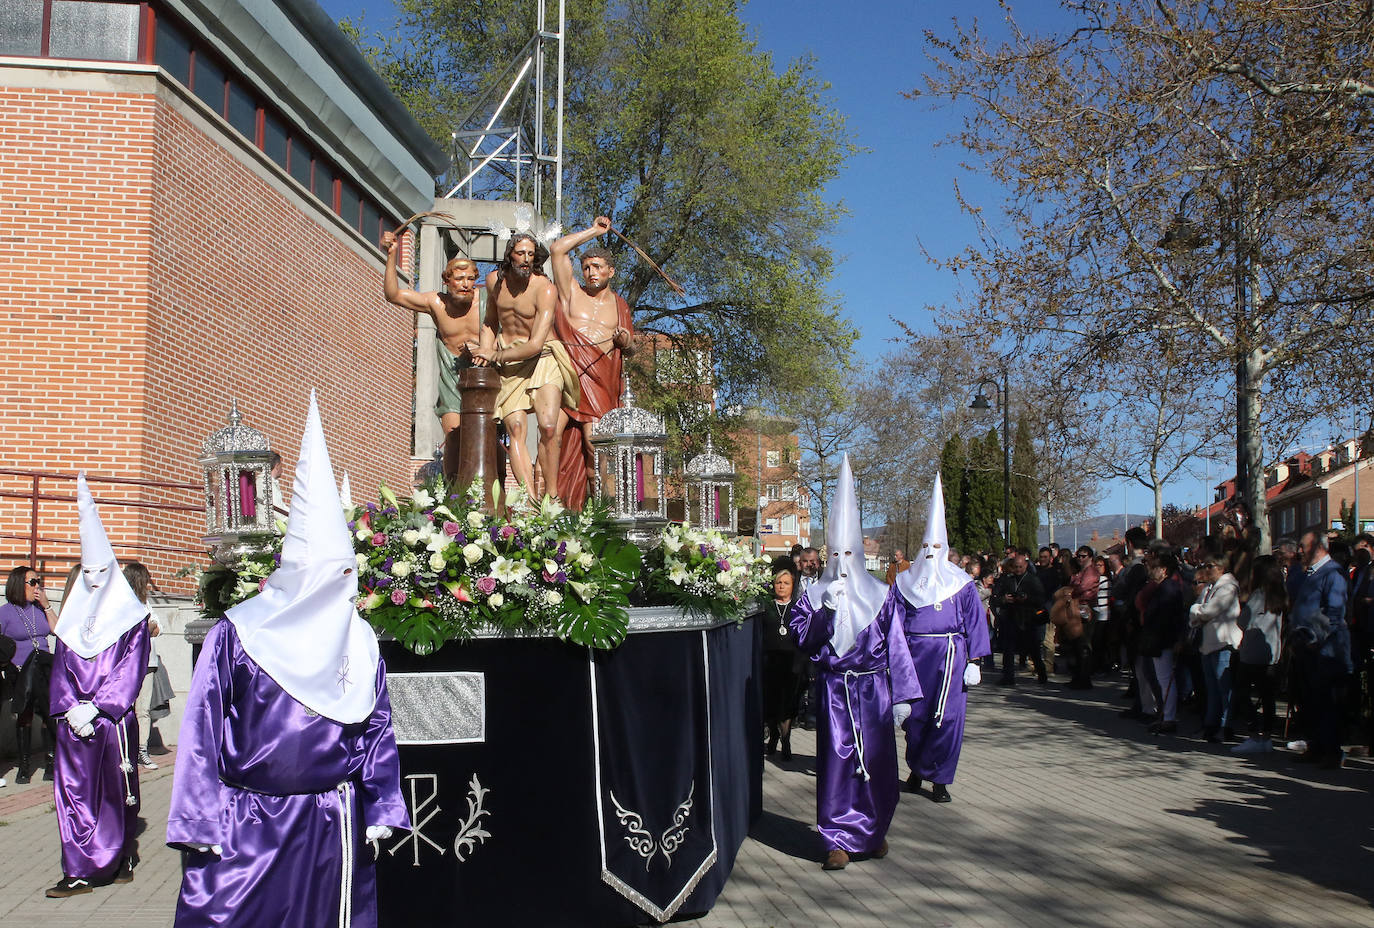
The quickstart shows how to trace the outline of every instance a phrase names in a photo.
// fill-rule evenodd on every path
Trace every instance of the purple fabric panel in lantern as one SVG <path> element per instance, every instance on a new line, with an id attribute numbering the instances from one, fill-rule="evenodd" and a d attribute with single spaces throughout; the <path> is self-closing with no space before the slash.
<path id="1" fill-rule="evenodd" d="M 256 515 L 256 484 L 255 475 L 250 471 L 244 470 L 239 472 L 239 488 L 241 513 L 245 521 L 254 520 Z"/>

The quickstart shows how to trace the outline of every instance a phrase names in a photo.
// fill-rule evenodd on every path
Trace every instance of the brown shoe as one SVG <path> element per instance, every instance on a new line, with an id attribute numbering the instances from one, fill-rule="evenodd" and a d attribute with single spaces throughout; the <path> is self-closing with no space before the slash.
<path id="1" fill-rule="evenodd" d="M 848 854 L 843 849 L 833 849 L 829 853 L 823 866 L 823 870 L 832 871 L 845 869 L 850 859 Z"/>
<path id="2" fill-rule="evenodd" d="M 884 839 L 878 849 L 871 855 L 873 859 L 883 859 L 888 855 L 889 851 L 888 842 Z"/>
<path id="3" fill-rule="evenodd" d="M 132 883 L 134 878 L 134 867 L 132 858 L 126 857 L 121 860 L 118 870 L 110 882 L 119 884 Z"/>

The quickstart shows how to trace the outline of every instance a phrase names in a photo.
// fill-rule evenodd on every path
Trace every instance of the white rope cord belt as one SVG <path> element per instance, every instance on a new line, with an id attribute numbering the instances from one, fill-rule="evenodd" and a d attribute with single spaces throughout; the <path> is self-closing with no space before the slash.
<path id="1" fill-rule="evenodd" d="M 954 660 L 956 652 L 955 639 L 960 633 L 954 632 L 945 633 L 917 633 L 913 637 L 930 638 L 943 638 L 947 639 L 943 686 L 934 717 L 937 729 L 942 727 L 946 707 L 950 690 Z"/>
<path id="2" fill-rule="evenodd" d="M 336 787 L 340 802 L 342 853 L 340 898 L 339 907 L 339 928 L 351 928 L 351 904 L 354 864 L 354 849 L 355 827 L 353 819 L 353 798 L 354 788 L 351 782 L 345 781 Z"/>
<path id="3" fill-rule="evenodd" d="M 129 754 L 128 734 L 123 724 L 118 721 L 113 722 L 117 737 L 117 742 L 120 754 L 120 769 L 123 776 L 125 788 L 125 796 L 124 801 L 127 806 L 132 807 L 137 803 L 132 791 L 130 776 L 134 769 Z"/>
<path id="4" fill-rule="evenodd" d="M 855 773 L 862 775 L 864 781 L 870 781 L 871 777 L 864 760 L 864 747 L 862 733 L 854 712 L 851 699 L 850 680 L 865 676 L 881 673 L 881 669 L 866 671 L 845 670 L 843 677 L 847 710 L 854 740 L 858 766 Z"/>

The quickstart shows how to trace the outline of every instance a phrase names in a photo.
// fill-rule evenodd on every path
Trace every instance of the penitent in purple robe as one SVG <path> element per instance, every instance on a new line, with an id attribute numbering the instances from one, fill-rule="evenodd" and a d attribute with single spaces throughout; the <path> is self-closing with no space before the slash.
<path id="1" fill-rule="evenodd" d="M 899 794 L 892 703 L 921 699 L 921 687 L 913 670 L 900 623 L 893 624 L 888 606 L 859 634 L 853 646 L 842 656 L 836 656 L 830 642 L 835 614 L 829 608 L 813 608 L 807 597 L 801 597 L 792 608 L 788 623 L 797 635 L 800 649 L 815 661 L 822 691 L 817 718 L 817 826 L 828 850 L 839 848 L 851 854 L 870 854 L 880 849 L 898 802 Z"/>
<path id="2" fill-rule="evenodd" d="M 401 792 L 398 755 L 392 728 L 384 665 L 377 665 L 377 704 L 368 720 L 347 726 L 315 714 L 290 696 L 243 650 L 232 623 L 223 619 L 209 632 L 196 667 L 181 729 L 167 834 L 167 844 L 188 848 L 219 845 L 223 854 L 187 851 L 175 926 L 301 928 L 347 925 L 369 928 L 376 925 L 374 850 L 364 842 L 366 825 L 410 828 Z"/>
<path id="3" fill-rule="evenodd" d="M 141 802 L 135 760 L 140 737 L 133 707 L 148 667 L 150 642 L 146 620 L 127 630 L 117 641 L 90 659 L 84 659 L 58 638 L 49 692 L 51 713 L 59 718 L 55 754 L 54 799 L 60 836 L 63 875 L 102 883 L 114 876 L 122 858 L 134 854 L 136 826 Z M 82 701 L 93 703 L 100 712 L 93 722 L 94 734 L 88 738 L 78 737 L 60 716 Z"/>
<path id="4" fill-rule="evenodd" d="M 985 612 L 974 583 L 970 582 L 947 600 L 917 608 L 906 599 L 895 584 L 885 609 L 893 608 L 893 621 L 905 629 L 907 643 L 925 698 L 916 704 L 904 726 L 907 740 L 906 759 L 911 772 L 923 780 L 946 785 L 953 782 L 961 750 L 966 715 L 967 695 L 963 677 L 967 663 L 991 653 Z"/>

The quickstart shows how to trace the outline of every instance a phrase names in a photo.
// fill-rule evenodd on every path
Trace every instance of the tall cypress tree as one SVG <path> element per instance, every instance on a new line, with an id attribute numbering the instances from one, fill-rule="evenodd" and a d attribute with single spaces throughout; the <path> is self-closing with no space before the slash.
<path id="1" fill-rule="evenodd" d="M 1018 547 L 1034 551 L 1036 547 L 1039 521 L 1037 484 L 1035 479 L 1036 467 L 1034 448 L 1026 418 L 1023 414 L 1018 417 L 1013 447 L 1012 474 L 1012 543 Z"/>
<path id="2" fill-rule="evenodd" d="M 1002 505 L 1002 459 L 1000 439 L 997 430 L 993 427 L 982 440 L 972 439 L 970 443 L 966 497 L 965 547 L 959 550 L 974 553 L 981 551 L 1000 551 L 1001 543 L 997 520 L 1000 516 Z"/>
<path id="3" fill-rule="evenodd" d="M 963 550 L 965 536 L 964 503 L 964 492 L 967 462 L 962 439 L 956 434 L 949 438 L 942 449 L 940 465 L 946 514 L 946 526 L 949 544 L 957 549 Z"/>

